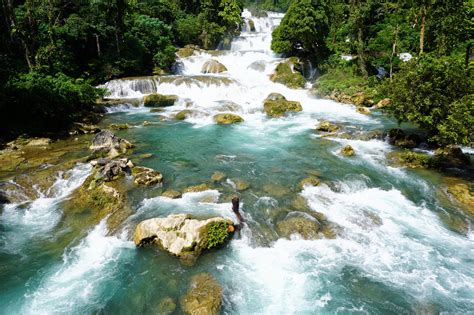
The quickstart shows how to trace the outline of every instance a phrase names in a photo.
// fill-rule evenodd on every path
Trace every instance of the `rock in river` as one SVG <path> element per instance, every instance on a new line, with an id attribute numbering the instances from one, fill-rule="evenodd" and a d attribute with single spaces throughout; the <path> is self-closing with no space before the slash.
<path id="1" fill-rule="evenodd" d="M 164 218 L 153 218 L 141 222 L 137 225 L 133 238 L 136 246 L 140 247 L 152 243 L 156 244 L 171 254 L 179 257 L 185 261 L 193 261 L 205 250 L 216 248 L 222 245 L 230 238 L 231 234 L 229 231 L 234 223 L 221 217 L 216 217 L 205 220 L 192 219 L 189 214 L 172 214 Z"/>
<path id="2" fill-rule="evenodd" d="M 163 177 L 161 173 L 157 171 L 150 168 L 137 166 L 133 169 L 132 174 L 134 177 L 134 183 L 138 185 L 150 186 L 158 184 L 161 184 L 163 181 Z"/>
<path id="3" fill-rule="evenodd" d="M 218 282 L 210 275 L 206 273 L 202 273 L 192 277 L 189 290 L 182 300 L 182 307 L 185 313 L 191 315 L 216 315 L 220 313 L 222 298 L 222 289 Z"/>
<path id="4" fill-rule="evenodd" d="M 165 95 L 157 93 L 152 93 L 154 94 L 146 95 L 144 98 L 144 106 L 147 107 L 164 107 L 173 106 L 178 99 L 178 96 L 174 95 Z"/>
<path id="5" fill-rule="evenodd" d="M 278 93 L 272 93 L 264 100 L 264 109 L 267 115 L 271 117 L 280 117 L 284 116 L 288 112 L 298 112 L 302 111 L 302 107 L 300 103 L 296 101 L 289 101 L 282 95 Z"/>
<path id="6" fill-rule="evenodd" d="M 243 118 L 235 114 L 229 113 L 224 113 L 220 114 L 217 114 L 213 117 L 214 121 L 218 124 L 230 124 L 242 122 L 245 120 Z"/>
<path id="7" fill-rule="evenodd" d="M 98 157 L 102 156 L 103 157 L 113 158 L 125 153 L 134 146 L 128 141 L 124 139 L 118 137 L 113 133 L 109 130 L 103 130 L 95 135 L 92 141 L 90 148 L 94 152 L 94 156 Z"/>
<path id="8" fill-rule="evenodd" d="M 222 64 L 216 60 L 212 59 L 204 63 L 201 72 L 204 73 L 220 73 L 228 70 L 227 69 L 223 64 Z"/>

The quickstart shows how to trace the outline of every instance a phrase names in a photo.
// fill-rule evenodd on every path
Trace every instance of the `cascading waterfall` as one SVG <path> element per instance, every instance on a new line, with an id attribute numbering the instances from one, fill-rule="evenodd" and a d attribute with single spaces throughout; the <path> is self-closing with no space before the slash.
<path id="1" fill-rule="evenodd" d="M 113 99 L 137 99 L 151 93 L 172 94 L 179 96 L 178 102 L 158 113 L 126 107 L 127 113 L 116 113 L 107 118 L 139 125 L 145 120 L 153 121 L 155 125 L 128 130 L 124 137 L 137 142 L 139 153 L 151 152 L 157 156 L 148 160 L 147 165 L 164 171 L 165 185 L 187 186 L 205 182 L 215 170 L 224 170 L 228 177 L 218 188 L 195 193 L 186 193 L 179 199 L 165 198 L 154 192 L 149 194 L 143 189 L 133 194 L 134 212 L 121 226 L 120 235 L 108 235 L 105 220 L 65 247 L 62 258 L 49 262 L 27 280 L 27 289 L 9 302 L 12 293 L 1 300 L 9 313 L 156 313 L 156 302 L 169 297 L 177 301 L 186 290 L 189 277 L 201 271 L 212 273 L 224 287 L 223 312 L 227 314 L 307 314 L 388 313 L 405 314 L 433 312 L 468 313 L 474 309 L 474 237 L 470 228 L 464 236 L 447 227 L 440 219 L 439 212 L 448 213 L 438 198 L 437 181 L 405 169 L 391 166 L 385 155 L 394 149 L 383 140 L 359 140 L 322 136 L 312 130 L 322 119 L 336 122 L 345 130 L 364 132 L 396 124 L 378 113 L 370 116 L 357 113 L 354 106 L 314 98 L 304 89 L 291 89 L 268 80 L 281 58 L 270 50 L 271 33 L 284 15 L 270 12 L 267 17 L 254 17 L 244 9 L 245 28 L 232 42 L 230 51 L 197 51 L 194 55 L 180 60 L 181 74 L 112 80 L 104 85 Z M 226 248 L 204 255 L 195 267 L 184 267 L 174 258 L 154 250 L 136 250 L 128 239 L 137 221 L 177 213 L 188 213 L 198 216 L 220 216 L 236 220 L 229 201 L 239 179 L 248 180 L 250 188 L 241 192 L 243 215 L 247 223 L 239 235 Z M 23 209 L 17 205 L 5 206 L 2 216 L 2 227 L 11 225 L 15 238 L 25 230 L 35 231 L 25 241 L 46 235 L 62 217 L 56 201 L 65 197 L 85 179 L 91 168 L 83 164 L 75 168 L 68 179 L 59 179 L 51 189 L 52 198 L 40 198 Z M 305 240 L 295 233 L 289 240 L 278 236 L 277 223 L 281 218 L 302 213 L 293 204 L 302 198 L 311 212 L 320 213 L 334 226 L 337 237 Z M 279 119 L 268 119 L 262 110 L 264 99 L 272 92 L 282 93 L 287 99 L 301 102 L 304 111 Z M 212 118 L 214 114 L 230 111 L 239 114 L 246 121 L 234 126 L 216 126 Z M 204 62 L 215 59 L 226 67 L 227 71 L 217 74 L 201 74 Z M 297 187 L 301 178 L 314 173 L 321 174 L 322 183 L 316 187 Z M 356 150 L 356 156 L 349 158 L 339 155 L 340 148 L 348 143 Z M 261 188 L 270 184 L 285 186 L 281 197 Z M 193 112 L 182 122 L 173 121 L 174 115 L 185 108 Z M 26 212 L 37 213 L 31 221 Z M 45 228 L 34 225 L 45 221 Z M 250 19 L 256 30 L 250 31 Z M 39 206 L 47 199 L 47 206 Z"/>

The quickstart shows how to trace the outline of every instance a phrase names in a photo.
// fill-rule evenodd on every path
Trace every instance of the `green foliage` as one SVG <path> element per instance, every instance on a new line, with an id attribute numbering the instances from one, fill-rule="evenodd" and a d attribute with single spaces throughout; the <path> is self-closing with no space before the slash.
<path id="1" fill-rule="evenodd" d="M 473 136 L 474 132 L 473 80 L 471 75 L 464 65 L 463 60 L 448 57 L 438 58 L 425 54 L 423 58 L 413 60 L 403 65 L 401 69 L 394 77 L 392 82 L 387 81 L 384 87 L 384 93 L 392 100 L 392 104 L 388 109 L 400 122 L 405 121 L 413 122 L 429 132 L 432 141 L 442 145 L 453 144 L 467 144 L 474 140 Z"/>
<path id="2" fill-rule="evenodd" d="M 205 248 L 210 249 L 215 248 L 221 246 L 225 243 L 229 236 L 228 227 L 228 223 L 225 221 L 215 221 L 210 223 L 206 226 L 207 232 Z"/>
<path id="3" fill-rule="evenodd" d="M 273 32 L 272 44 L 271 47 L 275 52 L 291 56 L 307 56 L 324 57 L 327 53 L 327 48 L 325 42 L 326 37 L 329 31 L 329 22 L 327 14 L 328 7 L 324 1 L 318 1 L 317 4 L 311 0 L 294 0 L 291 4 L 280 24 Z"/>

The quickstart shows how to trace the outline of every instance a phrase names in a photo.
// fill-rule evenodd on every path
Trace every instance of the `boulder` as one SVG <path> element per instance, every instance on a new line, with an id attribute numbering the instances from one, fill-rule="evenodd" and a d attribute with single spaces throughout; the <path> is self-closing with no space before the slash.
<path id="1" fill-rule="evenodd" d="M 415 148 L 421 141 L 419 137 L 415 135 L 409 135 L 407 136 L 401 129 L 397 128 L 394 128 L 389 130 L 388 136 L 388 140 L 390 144 L 400 147 L 405 148 Z"/>
<path id="2" fill-rule="evenodd" d="M 226 178 L 226 174 L 220 171 L 217 171 L 212 174 L 211 179 L 215 182 L 220 182 Z"/>
<path id="3" fill-rule="evenodd" d="M 172 214 L 164 218 L 154 218 L 142 221 L 136 227 L 133 239 L 136 246 L 141 247 L 150 244 L 156 244 L 169 253 L 186 260 L 194 260 L 200 255 L 203 250 L 208 250 L 219 247 L 229 240 L 231 233 L 229 233 L 229 226 L 233 226 L 232 222 L 221 217 L 216 217 L 205 220 L 192 219 L 189 214 Z"/>
<path id="4" fill-rule="evenodd" d="M 157 171 L 150 168 L 144 167 L 134 167 L 132 174 L 134 177 L 134 183 L 138 185 L 149 186 L 155 185 L 158 184 L 162 184 L 163 180 L 163 177 L 161 173 Z"/>
<path id="5" fill-rule="evenodd" d="M 311 177 L 304 178 L 300 183 L 300 188 L 303 189 L 304 189 L 304 187 L 309 185 L 312 186 L 317 186 L 320 184 L 320 180 L 317 177 L 313 176 L 309 176 Z"/>
<path id="6" fill-rule="evenodd" d="M 341 154 L 344 156 L 348 157 L 356 155 L 355 154 L 355 150 L 351 147 L 353 146 L 348 145 L 344 146 L 341 150 Z"/>
<path id="7" fill-rule="evenodd" d="M 357 112 L 361 114 L 368 115 L 371 113 L 369 109 L 367 107 L 357 106 L 356 109 Z"/>
<path id="8" fill-rule="evenodd" d="M 462 152 L 461 147 L 450 145 L 445 147 L 439 148 L 435 151 L 435 158 L 439 167 L 444 168 L 455 167 L 462 168 L 467 166 L 471 164 L 470 161 L 470 157 Z"/>
<path id="9" fill-rule="evenodd" d="M 205 184 L 199 184 L 201 185 L 196 185 L 188 187 L 185 189 L 184 189 L 183 193 L 196 192 L 200 192 L 204 191 L 209 190 L 211 189 L 209 185 Z"/>
<path id="10" fill-rule="evenodd" d="M 238 115 L 229 113 L 223 113 L 221 114 L 217 114 L 213 117 L 214 121 L 218 124 L 230 124 L 242 122 L 244 121 L 244 119 Z"/>
<path id="11" fill-rule="evenodd" d="M 391 104 L 391 100 L 389 98 L 385 98 L 381 100 L 375 105 L 375 108 L 379 109 L 384 108 L 390 105 Z"/>
<path id="12" fill-rule="evenodd" d="M 243 107 L 240 105 L 234 102 L 230 101 L 220 101 L 218 106 L 215 107 L 215 110 L 226 112 L 236 112 L 243 111 Z"/>
<path id="13" fill-rule="evenodd" d="M 174 118 L 177 120 L 184 120 L 190 116 L 194 111 L 192 110 L 181 110 L 176 114 Z"/>
<path id="14" fill-rule="evenodd" d="M 277 197 L 281 197 L 289 194 L 290 192 L 291 191 L 287 188 L 286 187 L 274 184 L 267 184 L 263 186 L 263 189 L 264 191 L 272 196 Z"/>
<path id="15" fill-rule="evenodd" d="M 250 69 L 260 72 L 264 72 L 266 68 L 266 62 L 262 60 L 258 60 L 251 63 L 247 68 Z"/>
<path id="16" fill-rule="evenodd" d="M 317 128 L 318 131 L 331 132 L 336 132 L 339 128 L 337 125 L 332 123 L 328 121 L 322 121 Z"/>
<path id="17" fill-rule="evenodd" d="M 203 64 L 201 72 L 204 73 L 219 73 L 227 71 L 227 68 L 222 64 L 216 60 L 212 59 L 207 61 Z"/>
<path id="18" fill-rule="evenodd" d="M 131 127 L 126 123 L 122 124 L 111 124 L 109 125 L 109 129 L 116 130 L 121 130 L 128 129 Z"/>
<path id="19" fill-rule="evenodd" d="M 187 46 L 178 49 L 176 53 L 180 58 L 186 58 L 192 56 L 197 51 L 199 51 L 199 47 L 195 45 L 185 45 Z"/>
<path id="20" fill-rule="evenodd" d="M 274 73 L 270 77 L 271 81 L 283 84 L 290 88 L 296 89 L 303 88 L 305 84 L 305 80 L 301 73 L 294 70 L 294 63 L 288 60 L 278 64 L 276 68 Z"/>
<path id="21" fill-rule="evenodd" d="M 91 164 L 99 168 L 97 172 L 95 177 L 97 180 L 101 180 L 106 182 L 115 180 L 125 174 L 130 174 L 132 169 L 133 165 L 130 160 L 124 158 L 122 159 L 114 160 L 100 159 L 92 162 Z"/>
<path id="22" fill-rule="evenodd" d="M 287 112 L 298 112 L 302 111 L 302 107 L 300 103 L 296 101 L 288 101 L 283 95 L 276 93 L 271 93 L 264 102 L 264 109 L 268 117 L 280 117 L 284 116 Z"/>
<path id="23" fill-rule="evenodd" d="M 110 158 L 113 158 L 125 153 L 134 146 L 126 140 L 122 139 L 118 137 L 109 130 L 103 130 L 95 135 L 93 139 L 91 144 L 90 149 L 93 150 L 94 156 L 106 156 Z"/>
<path id="24" fill-rule="evenodd" d="M 222 303 L 222 296 L 223 290 L 217 281 L 210 275 L 206 273 L 201 273 L 192 278 L 189 286 L 189 290 L 182 300 L 182 308 L 185 314 L 192 315 L 215 315 L 220 314 L 221 305 Z"/>
<path id="25" fill-rule="evenodd" d="M 238 191 L 244 191 L 250 188 L 250 184 L 246 181 L 241 179 L 236 179 L 235 181 L 234 179 L 235 189 Z"/>
<path id="26" fill-rule="evenodd" d="M 459 182 L 454 182 L 449 185 L 447 190 L 450 195 L 454 197 L 457 202 L 463 205 L 463 208 L 469 215 L 474 216 L 474 192 L 471 187 L 467 183 Z"/>
<path id="27" fill-rule="evenodd" d="M 277 223 L 277 232 L 281 237 L 290 238 L 291 235 L 298 234 L 303 238 L 307 240 L 316 239 L 318 238 L 318 232 L 320 229 L 320 223 L 314 218 L 307 214 L 294 212 L 288 215 L 285 219 Z"/>
<path id="28" fill-rule="evenodd" d="M 173 106 L 178 99 L 178 96 L 174 95 L 165 95 L 157 93 L 153 93 L 153 94 L 146 95 L 144 98 L 144 106 L 147 107 L 166 107 Z"/>
<path id="29" fill-rule="evenodd" d="M 355 105 L 359 107 L 369 107 L 374 105 L 374 104 L 373 100 L 368 97 L 364 92 L 358 92 L 352 96 L 352 100 Z"/>
<path id="30" fill-rule="evenodd" d="M 174 190 L 165 190 L 167 191 L 163 192 L 161 196 L 168 198 L 175 199 L 181 198 L 182 194 L 181 192 Z"/>
<path id="31" fill-rule="evenodd" d="M 96 125 L 76 122 L 70 134 L 94 134 L 100 132 L 100 128 Z"/>
<path id="32" fill-rule="evenodd" d="M 250 32 L 254 32 L 256 31 L 254 21 L 251 19 L 249 19 L 248 22 Z"/>

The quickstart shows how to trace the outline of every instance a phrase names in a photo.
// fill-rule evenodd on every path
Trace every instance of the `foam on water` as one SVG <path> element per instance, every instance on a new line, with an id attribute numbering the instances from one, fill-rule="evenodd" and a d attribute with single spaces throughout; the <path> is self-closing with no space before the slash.
<path id="1" fill-rule="evenodd" d="M 35 237 L 42 237 L 49 231 L 55 227 L 61 218 L 62 212 L 58 207 L 60 202 L 81 185 L 90 173 L 92 167 L 88 164 L 79 164 L 74 168 L 67 172 L 66 176 L 59 175 L 54 184 L 43 194 L 38 199 L 22 204 L 9 204 L 5 205 L 1 216 L 4 229 L 2 249 L 8 252 L 17 252 L 21 251 L 22 245 L 28 242 Z"/>
<path id="2" fill-rule="evenodd" d="M 65 250 L 62 264 L 53 268 L 46 275 L 39 286 L 32 292 L 26 295 L 27 302 L 22 313 L 27 314 L 53 314 L 92 313 L 105 304 L 114 291 L 101 285 L 102 282 L 111 282 L 119 277 L 121 268 L 127 259 L 133 259 L 135 248 L 134 243 L 114 236 L 107 236 L 106 220 L 104 219 L 75 247 Z"/>

